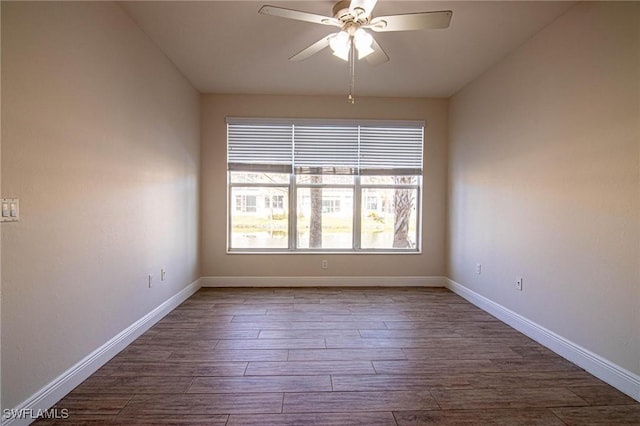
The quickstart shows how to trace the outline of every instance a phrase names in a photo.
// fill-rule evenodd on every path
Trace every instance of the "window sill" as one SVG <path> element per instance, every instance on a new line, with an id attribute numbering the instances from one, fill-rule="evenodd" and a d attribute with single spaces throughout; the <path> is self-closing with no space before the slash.
<path id="1" fill-rule="evenodd" d="M 360 250 L 356 251 L 352 250 L 297 250 L 293 251 L 279 250 L 267 251 L 269 250 L 227 250 L 225 254 L 238 255 L 418 255 L 422 254 L 422 250 Z"/>

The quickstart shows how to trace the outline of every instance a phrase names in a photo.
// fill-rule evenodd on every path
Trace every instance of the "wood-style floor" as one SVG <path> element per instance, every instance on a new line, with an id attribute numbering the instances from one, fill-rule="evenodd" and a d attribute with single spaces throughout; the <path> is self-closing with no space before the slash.
<path id="1" fill-rule="evenodd" d="M 63 399 L 54 408 L 69 410 L 70 418 L 55 424 L 149 424 L 280 425 L 354 425 L 465 424 L 489 425 L 640 424 L 640 404 L 445 289 L 405 288 L 333 288 L 325 289 L 201 289 Z"/>

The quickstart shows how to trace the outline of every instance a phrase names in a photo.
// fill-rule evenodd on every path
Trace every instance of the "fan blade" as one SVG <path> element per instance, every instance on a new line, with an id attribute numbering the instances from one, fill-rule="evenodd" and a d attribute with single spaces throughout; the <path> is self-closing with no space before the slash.
<path id="1" fill-rule="evenodd" d="M 381 47 L 374 38 L 371 46 L 374 50 L 374 52 L 366 56 L 365 59 L 369 64 L 375 66 L 389 61 L 389 57 L 387 55 Z"/>
<path id="2" fill-rule="evenodd" d="M 449 27 L 453 12 L 451 11 L 438 11 L 436 12 L 427 12 L 387 16 L 375 17 L 370 23 L 363 27 L 368 28 L 376 32 L 406 31 L 410 30 L 441 29 Z"/>
<path id="3" fill-rule="evenodd" d="M 349 7 L 349 10 L 352 15 L 361 18 L 365 18 L 371 15 L 372 11 L 376 4 L 378 0 L 351 0 Z"/>
<path id="4" fill-rule="evenodd" d="M 264 5 L 259 10 L 260 14 L 280 17 L 290 19 L 308 22 L 325 25 L 331 25 L 340 27 L 342 26 L 342 22 L 335 18 L 316 14 L 289 9 L 268 5 Z"/>
<path id="5" fill-rule="evenodd" d="M 329 46 L 329 42 L 330 38 L 334 36 L 335 32 L 321 39 L 315 43 L 299 52 L 293 56 L 288 59 L 291 61 L 296 62 L 304 60 L 317 53 Z"/>

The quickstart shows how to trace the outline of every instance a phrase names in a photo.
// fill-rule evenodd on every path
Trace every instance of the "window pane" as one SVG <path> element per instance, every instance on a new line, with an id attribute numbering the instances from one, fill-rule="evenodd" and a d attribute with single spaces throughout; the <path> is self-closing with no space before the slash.
<path id="1" fill-rule="evenodd" d="M 289 180 L 289 174 L 277 173 L 249 172 L 245 172 L 231 171 L 230 174 L 230 181 L 233 183 L 261 183 L 270 184 L 274 183 L 283 184 L 288 184 Z"/>
<path id="2" fill-rule="evenodd" d="M 420 181 L 418 176 L 373 176 L 363 175 L 361 178 L 361 185 L 392 185 L 396 184 L 411 185 L 417 185 Z"/>
<path id="3" fill-rule="evenodd" d="M 362 192 L 362 217 L 361 248 L 366 249 L 399 249 L 416 248 L 416 231 L 417 227 L 416 210 L 417 190 L 411 189 L 365 188 Z"/>
<path id="4" fill-rule="evenodd" d="M 279 248 L 288 248 L 288 187 L 232 187 L 231 192 L 231 204 L 232 208 L 230 213 L 231 227 L 231 237 L 230 248 L 234 249 L 241 248 L 264 249 Z"/>
<path id="5" fill-rule="evenodd" d="M 297 248 L 351 249 L 353 245 L 353 188 L 298 188 L 297 193 Z"/>
<path id="6" fill-rule="evenodd" d="M 328 184 L 349 185 L 353 185 L 355 181 L 354 180 L 354 176 L 350 175 L 307 175 L 304 174 L 300 175 L 296 175 L 296 182 L 299 184 Z"/>

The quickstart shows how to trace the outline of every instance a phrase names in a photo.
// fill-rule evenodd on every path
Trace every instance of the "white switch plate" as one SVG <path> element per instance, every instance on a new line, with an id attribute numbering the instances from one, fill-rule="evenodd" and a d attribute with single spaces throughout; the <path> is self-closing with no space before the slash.
<path id="1" fill-rule="evenodd" d="M 516 290 L 521 291 L 523 290 L 523 278 L 521 277 L 517 277 L 515 285 Z"/>
<path id="2" fill-rule="evenodd" d="M 19 221 L 19 199 L 15 198 L 2 198 L 0 201 L 2 209 L 0 219 L 1 222 L 15 222 Z"/>

